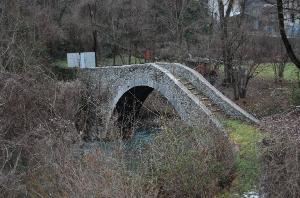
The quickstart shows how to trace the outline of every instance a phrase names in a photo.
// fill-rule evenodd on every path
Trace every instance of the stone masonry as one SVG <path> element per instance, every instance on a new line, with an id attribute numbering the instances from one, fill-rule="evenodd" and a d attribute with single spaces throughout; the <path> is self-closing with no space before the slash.
<path id="1" fill-rule="evenodd" d="M 79 72 L 79 79 L 86 83 L 89 93 L 90 104 L 92 105 L 89 120 L 89 135 L 100 138 L 104 136 L 111 122 L 113 113 L 116 109 L 123 120 L 134 109 L 133 106 L 135 100 L 143 102 L 152 91 L 154 89 L 161 93 L 171 104 L 175 109 L 182 120 L 193 126 L 205 127 L 210 126 L 222 129 L 222 125 L 215 115 L 211 112 L 209 108 L 180 81 L 182 77 L 186 79 L 221 109 L 226 115 L 239 119 L 253 123 L 258 123 L 259 121 L 226 97 L 209 83 L 205 78 L 195 71 L 183 65 L 174 63 L 151 63 L 147 64 L 118 66 L 103 67 L 88 69 L 81 69 Z M 138 107 L 135 113 L 138 113 Z"/>

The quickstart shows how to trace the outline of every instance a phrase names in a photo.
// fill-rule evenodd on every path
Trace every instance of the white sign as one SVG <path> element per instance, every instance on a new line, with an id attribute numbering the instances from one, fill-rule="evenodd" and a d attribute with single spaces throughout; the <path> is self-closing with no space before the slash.
<path id="1" fill-rule="evenodd" d="M 72 68 L 79 67 L 80 67 L 80 54 L 78 53 L 68 53 L 67 55 L 68 67 Z"/>
<path id="2" fill-rule="evenodd" d="M 83 52 L 85 53 L 81 53 L 80 56 L 80 68 L 94 68 L 96 67 L 96 63 L 95 52 Z"/>
<path id="3" fill-rule="evenodd" d="M 68 63 L 68 67 L 72 68 L 76 67 L 85 68 L 95 68 L 96 66 L 96 59 L 95 52 L 85 52 L 81 53 L 68 53 L 67 55 Z"/>

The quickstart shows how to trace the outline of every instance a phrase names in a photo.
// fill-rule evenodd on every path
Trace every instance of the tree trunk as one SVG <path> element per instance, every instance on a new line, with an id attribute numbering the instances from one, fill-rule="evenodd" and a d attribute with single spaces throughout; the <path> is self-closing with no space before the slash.
<path id="1" fill-rule="evenodd" d="M 286 48 L 287 53 L 292 62 L 300 69 L 300 61 L 296 56 L 290 43 L 286 34 L 284 20 L 283 5 L 283 1 L 281 0 L 277 0 L 278 18 L 279 24 L 279 28 L 282 40 Z"/>
<path id="2" fill-rule="evenodd" d="M 300 71 L 297 72 L 297 74 L 298 86 L 300 89 Z"/>
<path id="3" fill-rule="evenodd" d="M 237 100 L 241 99 L 242 98 L 246 98 L 248 84 L 250 79 L 249 76 L 248 71 L 241 67 L 237 67 L 239 68 L 235 68 L 232 73 L 234 78 L 233 86 L 234 92 L 234 99 Z"/>
<path id="4" fill-rule="evenodd" d="M 94 28 L 96 28 L 95 23 L 96 25 L 96 18 L 97 8 L 96 1 L 95 1 L 93 6 L 90 4 L 88 4 L 89 11 L 90 17 L 90 21 L 92 30 L 93 40 L 93 50 L 95 53 L 95 59 L 96 65 L 97 67 L 97 63 L 98 47 L 98 33 L 96 29 Z"/>
<path id="5" fill-rule="evenodd" d="M 119 55 L 123 66 L 124 64 L 125 66 L 125 61 L 121 53 Z"/>
<path id="6" fill-rule="evenodd" d="M 284 62 L 279 64 L 278 72 L 279 82 L 282 82 L 284 78 L 285 63 Z"/>
<path id="7" fill-rule="evenodd" d="M 224 73 L 225 77 L 224 80 L 224 84 L 229 84 L 233 83 L 232 64 L 231 50 L 228 45 L 228 25 L 227 20 L 230 15 L 232 7 L 233 1 L 234 0 L 230 0 L 229 3 L 226 13 L 224 9 L 226 9 L 222 0 L 219 0 L 218 4 L 219 8 L 220 22 L 221 32 L 222 52 L 224 68 Z"/>
<path id="8" fill-rule="evenodd" d="M 95 53 L 95 57 L 96 65 L 97 67 L 98 52 L 98 40 L 97 36 L 98 38 L 98 34 L 97 30 L 94 30 L 93 33 L 93 38 L 94 44 L 93 45 L 93 49 Z"/>
<path id="9" fill-rule="evenodd" d="M 278 68 L 277 63 L 274 63 L 273 70 L 274 68 L 274 80 L 276 84 L 278 81 L 279 76 L 278 78 L 279 75 L 278 72 Z"/>
<path id="10" fill-rule="evenodd" d="M 246 99 L 247 89 L 245 88 L 241 88 L 240 91 L 240 98 L 244 99 L 245 97 Z"/>
<path id="11" fill-rule="evenodd" d="M 113 65 L 115 66 L 116 65 L 116 61 L 117 49 L 114 43 L 113 48 Z"/>
<path id="12" fill-rule="evenodd" d="M 132 51 L 131 46 L 130 46 L 128 58 L 128 65 L 131 65 L 131 63 Z"/>
<path id="13" fill-rule="evenodd" d="M 137 57 L 139 57 L 138 54 L 138 47 L 136 42 L 134 45 L 134 52 L 135 60 L 135 64 L 137 64 Z"/>
<path id="14" fill-rule="evenodd" d="M 239 92 L 240 94 L 239 89 L 240 89 L 239 80 L 239 72 L 236 68 L 232 73 L 233 77 L 234 75 L 235 81 L 233 83 L 234 96 L 234 100 L 238 100 L 240 99 L 240 95 Z"/>
<path id="15" fill-rule="evenodd" d="M 240 69 L 240 85 L 239 94 L 241 99 L 242 97 L 242 99 L 246 98 L 248 85 L 249 81 L 251 78 L 250 74 L 249 76 L 249 71 L 245 69 L 241 68 Z"/>

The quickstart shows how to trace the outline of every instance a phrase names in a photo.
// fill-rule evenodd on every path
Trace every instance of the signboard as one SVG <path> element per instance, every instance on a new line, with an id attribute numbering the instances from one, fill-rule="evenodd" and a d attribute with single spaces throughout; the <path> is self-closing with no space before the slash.
<path id="1" fill-rule="evenodd" d="M 68 67 L 71 68 L 80 67 L 80 54 L 78 53 L 68 53 L 67 56 Z"/>
<path id="2" fill-rule="evenodd" d="M 95 68 L 96 66 L 96 64 L 95 60 L 96 60 L 95 56 L 95 52 L 83 52 L 85 53 L 81 53 L 80 56 L 80 68 Z"/>
<path id="3" fill-rule="evenodd" d="M 81 68 L 95 68 L 96 66 L 96 59 L 95 52 L 85 52 L 81 53 L 68 53 L 67 56 L 68 63 L 68 67 L 72 68 L 76 67 Z"/>

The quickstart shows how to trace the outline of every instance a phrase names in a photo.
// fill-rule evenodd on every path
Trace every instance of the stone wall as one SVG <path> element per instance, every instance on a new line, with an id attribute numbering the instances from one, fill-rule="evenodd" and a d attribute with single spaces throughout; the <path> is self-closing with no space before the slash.
<path id="1" fill-rule="evenodd" d="M 216 104 L 228 115 L 232 117 L 252 123 L 259 123 L 259 120 L 258 120 L 250 114 L 237 105 L 231 100 L 225 96 L 218 90 L 213 86 L 201 75 L 197 72 L 192 69 L 185 66 L 181 64 L 175 63 L 157 63 L 157 64 L 166 69 L 170 71 L 176 76 L 181 76 L 187 79 L 205 95 Z"/>
<path id="2" fill-rule="evenodd" d="M 217 104 L 220 104 L 220 107 L 229 114 L 237 118 L 253 122 L 259 122 L 255 118 L 243 110 L 223 95 L 211 85 L 200 75 L 196 72 L 180 64 L 154 64 L 150 64 L 94 68 L 92 69 L 84 69 L 79 71 L 79 78 L 86 83 L 89 91 L 90 99 L 90 106 L 89 129 L 91 136 L 102 138 L 110 125 L 111 118 L 116 105 L 122 96 L 129 90 L 138 86 L 144 86 L 152 88 L 161 93 L 173 106 L 182 120 L 187 122 L 188 124 L 203 127 L 209 126 L 218 129 L 221 129 L 216 131 L 223 131 L 220 122 L 213 115 L 208 108 L 179 81 L 176 76 L 181 75 L 190 80 L 198 88 Z"/>
<path id="3" fill-rule="evenodd" d="M 168 70 L 164 69 L 157 65 L 153 64 L 147 64 L 143 65 L 135 65 L 115 67 L 105 67 L 93 69 L 87 69 L 81 70 L 79 77 L 87 84 L 91 98 L 93 111 L 90 119 L 94 122 L 90 128 L 93 136 L 103 136 L 97 132 L 104 131 L 108 128 L 113 111 L 122 95 L 132 88 L 138 86 L 148 86 L 160 92 L 174 107 L 181 119 L 192 125 L 206 126 L 211 124 L 219 128 L 221 125 L 218 120 L 213 117 L 208 109 L 202 104 L 199 101 L 194 95 L 190 94 L 186 87 L 173 76 Z"/>

